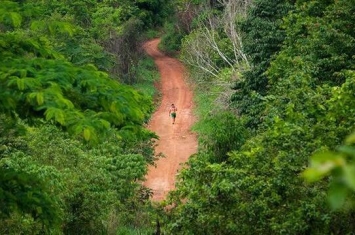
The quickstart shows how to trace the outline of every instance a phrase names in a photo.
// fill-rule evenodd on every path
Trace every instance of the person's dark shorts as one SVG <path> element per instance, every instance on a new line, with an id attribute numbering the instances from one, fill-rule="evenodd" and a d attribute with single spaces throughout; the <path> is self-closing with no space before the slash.
<path id="1" fill-rule="evenodd" d="M 176 113 L 174 111 L 172 114 L 171 112 L 171 117 L 174 118 L 176 118 Z"/>

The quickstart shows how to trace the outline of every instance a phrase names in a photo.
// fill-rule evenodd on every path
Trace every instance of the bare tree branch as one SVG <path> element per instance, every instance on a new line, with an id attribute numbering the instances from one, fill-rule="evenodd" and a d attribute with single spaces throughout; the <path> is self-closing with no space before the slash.
<path id="1" fill-rule="evenodd" d="M 198 68 L 217 78 L 221 68 L 215 64 L 216 58 L 211 58 L 216 55 L 234 72 L 242 67 L 240 66 L 248 67 L 249 63 L 247 57 L 243 51 L 243 47 L 241 34 L 238 30 L 237 24 L 238 20 L 246 17 L 248 7 L 249 7 L 253 0 L 216 0 L 219 5 L 220 9 L 224 9 L 216 14 L 215 9 L 211 8 L 210 4 L 201 5 L 205 8 L 196 8 L 193 10 L 198 11 L 192 14 L 196 16 L 201 12 L 208 14 L 207 18 L 204 18 L 199 21 L 198 30 L 196 30 L 193 36 L 187 38 L 188 43 L 185 44 L 184 61 L 190 65 Z M 229 50 L 222 42 L 222 40 L 230 45 Z M 221 35 L 221 30 L 223 31 L 225 35 Z"/>

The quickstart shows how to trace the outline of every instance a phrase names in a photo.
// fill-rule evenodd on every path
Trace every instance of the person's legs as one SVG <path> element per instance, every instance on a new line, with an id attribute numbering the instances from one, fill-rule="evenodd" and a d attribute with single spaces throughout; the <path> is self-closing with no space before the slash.
<path id="1" fill-rule="evenodd" d="M 173 121 L 173 125 L 175 123 L 176 113 L 172 113 L 172 116 L 171 114 Z"/>

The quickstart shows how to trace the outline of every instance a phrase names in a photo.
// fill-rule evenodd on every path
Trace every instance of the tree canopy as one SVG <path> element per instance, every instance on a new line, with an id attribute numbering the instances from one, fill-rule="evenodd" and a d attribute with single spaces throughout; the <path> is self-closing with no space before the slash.
<path id="1" fill-rule="evenodd" d="M 352 234 L 355 229 L 353 221 L 355 178 L 354 154 L 355 92 L 355 0 L 343 0 L 130 0 L 77 1 L 3 0 L 0 7 L 0 234 L 114 234 L 129 233 L 123 229 L 153 227 L 156 219 L 163 220 L 157 223 L 166 234 Z M 141 41 L 155 29 L 163 34 L 161 48 L 166 52 L 178 56 L 188 69 L 196 95 L 198 122 L 194 128 L 199 138 L 199 148 L 179 173 L 176 188 L 161 205 L 169 210 L 153 210 L 148 200 L 151 191 L 141 185 L 149 164 L 155 164 L 154 141 L 157 137 L 143 127 L 154 108 L 151 96 L 133 86 L 140 82 L 140 87 L 153 83 L 153 63 L 146 60 L 140 49 Z"/>
<path id="2" fill-rule="evenodd" d="M 148 164 L 152 164 L 155 157 L 153 146 L 157 136 L 143 127 L 149 118 L 153 109 L 152 97 L 132 86 L 135 77 L 142 76 L 139 65 L 144 57 L 137 47 L 140 43 L 138 36 L 134 41 L 128 41 L 132 36 L 142 35 L 142 31 L 161 23 L 145 16 L 151 13 L 165 15 L 154 5 L 150 5 L 153 1 L 138 2 L 126 1 L 47 1 L 27 0 L 23 1 L 1 1 L 0 8 L 0 199 L 0 234 L 95 234 L 110 233 L 137 220 L 133 214 L 141 213 L 142 218 L 147 211 L 130 211 L 134 208 L 146 208 L 146 196 L 150 190 L 142 187 L 139 181 L 143 180 Z M 117 46 L 121 51 L 112 51 Z M 130 26 L 140 26 L 132 30 Z M 121 69 L 128 66 L 129 70 Z"/>
<path id="3" fill-rule="evenodd" d="M 353 32 L 355 5 L 353 0 L 333 1 L 281 1 L 257 0 L 248 5 L 247 15 L 241 13 L 235 18 L 236 30 L 242 39 L 242 50 L 248 60 L 248 66 L 242 63 L 234 63 L 232 67 L 223 63 L 217 66 L 220 72 L 209 75 L 202 70 L 211 68 L 210 64 L 200 64 L 200 54 L 205 53 L 215 63 L 222 58 L 214 57 L 219 49 L 202 46 L 193 51 L 189 48 L 200 40 L 198 30 L 204 31 L 207 25 L 197 25 L 197 30 L 186 36 L 181 51 L 189 55 L 188 63 L 193 77 L 201 87 L 197 87 L 201 120 L 196 128 L 199 134 L 199 152 L 191 157 L 184 170 L 179 174 L 180 180 L 167 203 L 172 207 L 166 218 L 169 233 L 201 234 L 346 234 L 354 231 L 352 220 L 354 196 L 353 183 L 355 177 L 353 169 L 353 135 L 343 145 L 343 140 L 354 131 L 354 81 L 354 60 L 355 36 Z M 210 6 L 207 12 L 201 8 L 200 16 L 205 16 L 211 11 L 225 11 L 232 1 L 214 1 L 220 4 Z M 228 20 L 219 27 L 208 27 L 211 39 L 216 34 L 231 42 L 223 33 Z M 219 115 L 227 111 L 227 121 Z M 226 49 L 221 56 L 231 57 Z M 222 99 L 232 89 L 234 94 Z M 314 183 L 309 184 L 302 175 Z M 227 80 L 231 86 L 223 85 Z M 207 99 L 208 105 L 202 105 Z"/>

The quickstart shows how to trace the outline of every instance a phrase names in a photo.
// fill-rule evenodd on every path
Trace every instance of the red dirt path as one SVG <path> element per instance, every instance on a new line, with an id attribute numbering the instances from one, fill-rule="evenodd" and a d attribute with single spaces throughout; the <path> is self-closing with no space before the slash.
<path id="1" fill-rule="evenodd" d="M 152 200 L 157 201 L 163 200 L 169 191 L 175 188 L 175 176 L 180 168 L 180 164 L 187 161 L 190 156 L 197 152 L 197 139 L 195 134 L 189 130 L 195 121 L 192 111 L 193 105 L 193 98 L 192 93 L 184 79 L 185 72 L 181 63 L 177 60 L 166 56 L 158 50 L 159 38 L 146 42 L 143 47 L 147 54 L 151 56 L 155 61 L 161 75 L 160 84 L 160 90 L 162 95 L 161 104 L 153 115 L 148 128 L 156 133 L 160 138 L 156 149 L 156 153 L 162 153 L 165 157 L 159 159 L 156 163 L 156 167 L 151 166 L 148 171 L 144 185 L 152 189 L 153 193 Z M 173 102 L 178 110 L 175 124 L 172 124 L 172 120 L 169 116 L 169 108 Z"/>

